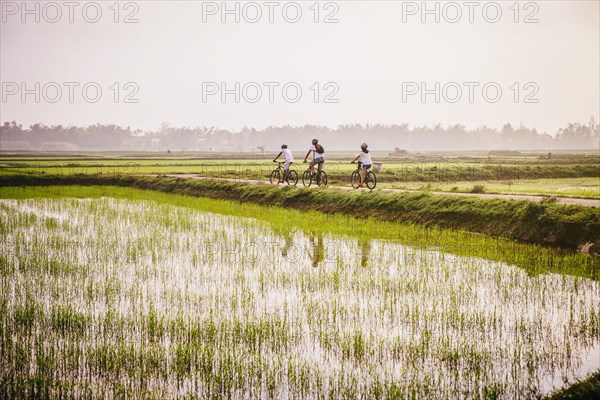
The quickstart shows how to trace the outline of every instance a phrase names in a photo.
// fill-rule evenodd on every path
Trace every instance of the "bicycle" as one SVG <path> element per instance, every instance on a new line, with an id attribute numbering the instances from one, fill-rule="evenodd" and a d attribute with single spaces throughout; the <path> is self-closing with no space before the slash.
<path id="1" fill-rule="evenodd" d="M 322 170 L 319 172 L 311 172 L 310 167 L 302 174 L 302 182 L 305 187 L 310 187 L 313 181 L 314 180 L 318 186 L 326 186 L 328 182 L 327 174 Z"/>
<path id="2" fill-rule="evenodd" d="M 351 184 L 354 189 L 358 188 L 360 184 L 361 180 L 361 168 L 363 163 L 359 161 L 356 170 L 352 172 L 351 179 Z M 372 171 L 367 171 L 365 178 L 364 183 L 368 188 L 372 190 L 376 187 L 377 181 L 376 174 Z"/>
<path id="3" fill-rule="evenodd" d="M 281 177 L 285 172 L 284 168 L 283 166 L 284 162 L 277 162 L 278 166 L 270 175 L 270 184 L 277 184 L 281 181 Z M 296 171 L 289 169 L 286 177 L 284 180 L 288 185 L 292 185 L 296 186 L 298 182 L 298 175 Z"/>

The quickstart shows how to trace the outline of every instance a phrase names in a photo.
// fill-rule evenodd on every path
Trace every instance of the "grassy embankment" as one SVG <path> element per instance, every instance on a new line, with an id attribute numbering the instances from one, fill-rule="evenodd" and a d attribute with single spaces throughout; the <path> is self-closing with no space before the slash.
<path id="1" fill-rule="evenodd" d="M 429 156 L 397 158 L 380 155 L 376 159 L 384 163 L 383 171 L 378 173 L 379 187 L 432 191 L 472 192 L 476 188 L 487 193 L 498 193 L 546 195 L 600 199 L 600 166 L 598 157 L 567 156 L 544 160 L 529 157 L 488 159 L 484 158 L 462 157 L 454 158 Z M 203 159 L 199 157 L 148 157 L 120 158 L 83 156 L 68 158 L 30 157 L 4 157 L 0 163 L 0 176 L 16 175 L 131 174 L 197 174 L 210 177 L 261 180 L 267 179 L 274 166 L 268 159 L 249 158 L 227 159 Z M 347 157 L 331 156 L 327 163 L 326 168 L 331 185 L 348 185 L 350 175 L 355 167 L 349 163 Z M 298 161 L 293 167 L 300 175 L 306 166 Z"/>
<path id="2" fill-rule="evenodd" d="M 392 193 L 380 191 L 370 192 L 349 192 L 335 189 L 307 190 L 300 188 L 265 185 L 251 185 L 235 182 L 181 179 L 164 177 L 79 175 L 62 176 L 17 176 L 7 177 L 0 182 L 2 186 L 77 185 L 105 185 L 126 186 L 165 192 L 243 201 L 264 205 L 274 205 L 319 211 L 327 213 L 341 213 L 361 217 L 369 216 L 388 221 L 407 222 L 461 229 L 531 243 L 541 243 L 556 231 L 558 221 L 566 221 L 578 224 L 587 231 L 578 241 L 600 241 L 600 210 L 593 208 L 561 205 L 550 202 L 540 203 L 495 199 L 486 199 L 445 196 L 423 193 Z"/>
<path id="3" fill-rule="evenodd" d="M 420 191 L 433 192 L 437 191 L 441 192 L 474 193 L 476 188 L 481 188 L 482 192 L 489 194 L 539 195 L 562 197 L 596 199 L 600 199 L 600 179 L 596 177 L 580 178 L 558 178 L 524 179 L 516 181 L 468 181 L 446 182 L 434 182 L 430 183 L 422 182 L 403 182 L 391 183 L 383 182 L 377 187 L 395 189 L 416 190 Z"/>
<path id="4" fill-rule="evenodd" d="M 417 223 L 422 225 L 456 229 L 510 239 L 528 243 L 547 244 L 554 235 L 553 245 L 573 248 L 582 243 L 600 243 L 600 209 L 585 207 L 560 205 L 551 202 L 541 203 L 522 201 L 445 196 L 423 193 L 363 192 L 350 192 L 333 189 L 306 190 L 302 188 L 253 185 L 233 182 L 133 176 L 71 176 L 45 176 L 41 177 L 23 176 L 6 177 L 0 181 L 1 186 L 84 185 L 112 185 L 154 190 L 162 192 L 231 200 L 262 205 L 270 205 L 329 213 L 337 213 L 358 217 L 370 217 L 384 221 Z M 565 224 L 571 231 L 559 232 Z"/>

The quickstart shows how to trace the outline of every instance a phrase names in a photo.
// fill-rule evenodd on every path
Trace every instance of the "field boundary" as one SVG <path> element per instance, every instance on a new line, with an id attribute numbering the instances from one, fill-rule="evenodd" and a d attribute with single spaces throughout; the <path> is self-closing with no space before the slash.
<path id="1" fill-rule="evenodd" d="M 350 191 L 331 188 L 326 189 L 304 190 L 299 188 L 204 179 L 200 180 L 159 176 L 73 175 L 69 176 L 13 176 L 0 180 L 0 187 L 19 186 L 76 185 L 121 186 L 194 196 L 222 199 L 266 205 L 273 205 L 298 209 L 319 211 L 325 213 L 339 213 L 359 217 L 371 217 L 387 221 L 416 223 L 427 226 L 457 229 L 525 242 L 574 249 L 578 248 L 595 255 L 600 255 L 600 209 L 573 205 L 563 205 L 552 202 L 534 202 L 526 200 L 485 199 L 469 196 L 453 196 L 424 193 L 401 193 L 385 191 Z"/>
<path id="2" fill-rule="evenodd" d="M 483 199 L 493 198 L 511 200 L 524 200 L 536 202 L 541 202 L 550 200 L 559 204 L 568 205 L 576 205 L 586 207 L 595 207 L 600 208 L 600 199 L 589 199 L 569 197 L 560 197 L 544 195 L 538 195 L 486 193 L 473 193 L 453 192 L 431 191 L 427 193 L 438 195 L 444 195 L 470 197 L 475 197 Z M 251 184 L 264 183 L 270 183 L 266 180 L 249 180 L 230 178 L 223 178 L 204 176 L 196 174 L 147 174 L 146 176 L 164 176 L 174 178 L 181 178 L 201 180 L 220 180 L 232 182 L 239 182 Z M 381 188 L 377 191 L 384 191 L 400 193 L 423 193 L 423 191 L 408 189 Z M 346 186 L 328 185 L 329 188 L 344 190 L 348 190 L 369 191 L 365 188 L 359 189 L 355 189 L 350 186 Z"/>

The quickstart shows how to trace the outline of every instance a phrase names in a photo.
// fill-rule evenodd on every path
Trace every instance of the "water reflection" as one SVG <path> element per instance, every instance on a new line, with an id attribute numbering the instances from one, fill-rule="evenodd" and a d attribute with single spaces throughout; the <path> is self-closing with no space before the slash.
<path id="1" fill-rule="evenodd" d="M 479 398 L 482 392 L 504 398 L 524 398 L 557 387 L 544 384 L 558 377 L 572 380 L 600 367 L 597 357 L 584 362 L 600 345 L 600 283 L 582 278 L 552 274 L 529 276 L 520 268 L 482 258 L 454 255 L 373 238 L 363 240 L 323 233 L 273 230 L 268 223 L 148 202 L 106 199 L 88 200 L 43 200 L 0 201 L 0 219 L 5 222 L 1 251 L 0 295 L 7 312 L 0 314 L 0 323 L 21 348 L 54 349 L 53 357 L 69 367 L 56 369 L 56 379 L 88 386 L 91 380 L 95 397 L 118 397 L 112 391 L 102 395 L 98 387 L 120 386 L 143 398 L 149 378 L 166 398 L 187 396 L 245 398 L 306 398 L 341 397 L 372 398 L 383 391 L 383 398 L 410 392 L 419 398 Z M 23 369 L 14 369 L 16 352 L 12 352 L 0 371 L 16 381 L 45 366 L 43 357 L 29 359 Z M 145 376 L 136 368 L 106 370 L 100 362 L 113 356 L 121 363 L 130 362 L 131 353 L 138 357 Z M 24 330 L 13 322 L 31 308 L 42 307 L 36 315 L 52 315 L 26 324 L 31 328 Z M 66 323 L 58 322 L 56 308 L 69 305 Z M 64 341 L 64 331 L 74 324 L 77 329 Z M 92 355 L 82 359 L 74 349 Z"/>
<path id="2" fill-rule="evenodd" d="M 312 248 L 312 266 L 316 268 L 321 263 L 324 261 L 325 253 L 325 248 L 323 238 L 323 233 L 319 233 L 311 238 Z"/>
<path id="3" fill-rule="evenodd" d="M 370 240 L 361 240 L 359 242 L 361 261 L 361 267 L 365 268 L 369 262 L 369 258 L 372 246 L 372 241 Z"/>
<path id="4" fill-rule="evenodd" d="M 294 243 L 293 240 L 293 234 L 290 232 L 285 232 L 284 234 L 283 232 L 284 243 L 282 247 L 281 253 L 282 257 L 287 258 L 290 251 L 291 250 L 293 250 Z"/>

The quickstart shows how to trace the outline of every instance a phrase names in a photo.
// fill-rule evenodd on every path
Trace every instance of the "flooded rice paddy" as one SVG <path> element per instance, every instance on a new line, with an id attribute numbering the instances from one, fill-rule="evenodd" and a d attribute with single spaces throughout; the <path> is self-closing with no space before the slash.
<path id="1" fill-rule="evenodd" d="M 600 282 L 585 278 L 551 273 L 532 276 L 515 266 L 479 257 L 460 256 L 373 237 L 367 239 L 288 228 L 284 219 L 276 230 L 267 222 L 145 201 L 101 198 L 0 200 L 0 356 L 1 394 L 11 397 L 146 397 L 169 398 L 416 398 L 421 399 L 488 398 L 535 398 L 600 368 Z"/>

